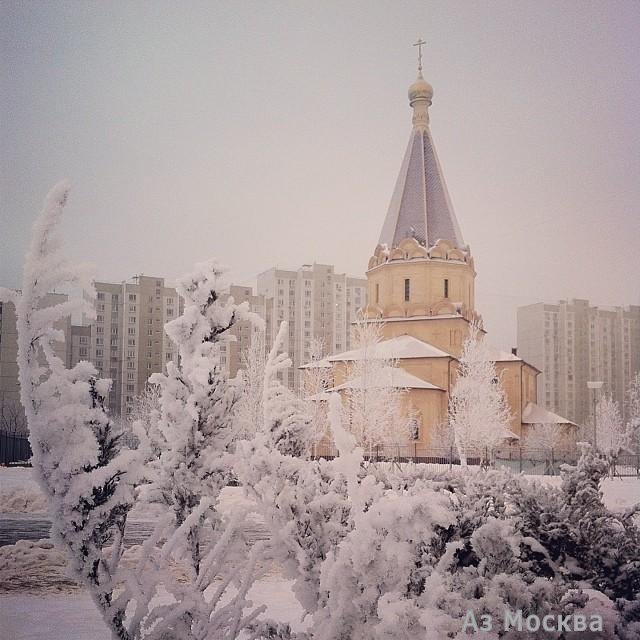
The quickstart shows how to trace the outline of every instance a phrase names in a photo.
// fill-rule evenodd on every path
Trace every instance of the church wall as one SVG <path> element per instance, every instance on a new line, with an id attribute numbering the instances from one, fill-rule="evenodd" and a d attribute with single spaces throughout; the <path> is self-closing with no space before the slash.
<path id="1" fill-rule="evenodd" d="M 434 315 L 451 313 L 454 309 L 448 310 L 449 305 L 460 303 L 467 310 L 473 309 L 473 294 L 475 272 L 468 263 L 446 260 L 420 259 L 415 261 L 409 260 L 390 261 L 368 271 L 369 292 L 368 299 L 371 305 L 381 307 L 383 317 L 393 317 Z M 410 301 L 405 301 L 405 278 L 410 280 Z M 448 281 L 448 294 L 445 298 L 445 280 Z"/>
<path id="2" fill-rule="evenodd" d="M 434 427 L 446 421 L 447 419 L 448 394 L 444 392 L 436 390 L 411 389 L 407 393 L 407 403 L 419 411 L 421 422 L 419 430 L 419 436 L 417 440 L 409 440 L 407 444 L 415 443 L 426 446 L 430 446 Z"/>
<path id="3" fill-rule="evenodd" d="M 410 359 L 400 359 L 397 365 L 409 373 L 446 391 L 450 388 L 450 381 L 451 369 L 456 367 L 455 362 L 450 366 L 451 359 L 446 358 L 414 358 Z"/>

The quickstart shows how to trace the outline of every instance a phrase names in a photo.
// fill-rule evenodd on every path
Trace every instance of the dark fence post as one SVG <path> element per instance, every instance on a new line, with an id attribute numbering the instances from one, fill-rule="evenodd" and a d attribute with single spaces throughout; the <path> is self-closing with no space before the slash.
<path id="1" fill-rule="evenodd" d="M 523 472 L 522 471 L 522 448 L 520 445 L 519 450 L 519 473 Z"/>

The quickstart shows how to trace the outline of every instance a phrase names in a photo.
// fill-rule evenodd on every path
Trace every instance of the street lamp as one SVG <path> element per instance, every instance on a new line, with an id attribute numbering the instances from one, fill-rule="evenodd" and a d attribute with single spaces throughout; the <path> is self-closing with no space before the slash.
<path id="1" fill-rule="evenodd" d="M 587 381 L 587 387 L 593 390 L 593 446 L 595 450 L 597 443 L 597 438 L 596 411 L 596 394 L 597 390 L 602 388 L 603 384 L 603 381 Z"/>

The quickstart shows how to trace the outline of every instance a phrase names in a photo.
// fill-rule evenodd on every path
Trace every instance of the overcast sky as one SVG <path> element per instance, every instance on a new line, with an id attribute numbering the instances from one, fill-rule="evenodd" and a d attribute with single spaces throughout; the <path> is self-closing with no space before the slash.
<path id="1" fill-rule="evenodd" d="M 424 75 L 434 88 L 431 128 L 460 225 L 477 261 L 477 304 L 494 343 L 505 348 L 515 344 L 515 307 L 537 301 L 581 296 L 602 305 L 640 304 L 640 1 L 473 1 L 423 0 L 419 2 L 3 2 L 0 10 L 2 85 L 0 95 L 1 134 L 0 285 L 17 286 L 30 227 L 48 188 L 60 178 L 70 178 L 73 187 L 64 225 L 68 253 L 75 259 L 94 263 L 98 280 L 120 281 L 137 273 L 175 278 L 196 262 L 214 255 L 231 267 L 234 281 L 245 284 L 270 266 L 295 267 L 315 261 L 335 264 L 337 270 L 363 276 L 381 228 L 412 125 L 406 90 L 415 77 L 415 38 L 425 38 Z"/>

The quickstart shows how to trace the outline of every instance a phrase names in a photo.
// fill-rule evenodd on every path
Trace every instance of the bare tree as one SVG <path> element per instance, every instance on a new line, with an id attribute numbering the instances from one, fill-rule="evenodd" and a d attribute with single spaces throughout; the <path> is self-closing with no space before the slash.
<path id="1" fill-rule="evenodd" d="M 28 434 L 26 417 L 20 401 L 15 401 L 5 401 L 0 409 L 0 431 L 11 434 Z"/>

